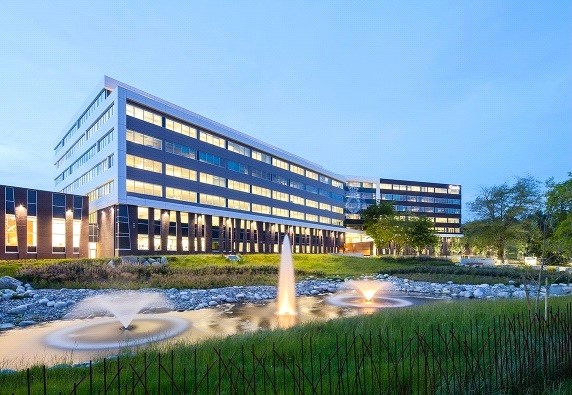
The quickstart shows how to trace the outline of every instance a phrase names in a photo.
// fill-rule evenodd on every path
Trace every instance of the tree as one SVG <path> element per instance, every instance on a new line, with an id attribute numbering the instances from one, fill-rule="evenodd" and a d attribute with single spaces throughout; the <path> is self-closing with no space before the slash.
<path id="1" fill-rule="evenodd" d="M 550 232 L 547 236 L 548 240 L 548 249 L 552 254 L 559 255 L 568 260 L 572 258 L 572 173 L 568 173 L 568 180 L 561 183 L 555 183 L 552 179 L 547 182 L 548 190 L 546 194 L 546 213 L 551 219 L 551 224 Z"/>
<path id="2" fill-rule="evenodd" d="M 410 216 L 404 223 L 406 231 L 405 232 L 408 245 L 416 250 L 419 256 L 423 249 L 430 246 L 435 246 L 439 240 L 438 236 L 434 234 L 434 224 L 428 217 Z"/>
<path id="3" fill-rule="evenodd" d="M 480 193 L 474 201 L 469 203 L 469 208 L 476 219 L 470 223 L 465 225 L 464 230 L 469 232 L 469 236 L 479 245 L 492 247 L 495 251 L 498 258 L 504 262 L 507 246 L 525 243 L 532 224 L 528 219 L 541 206 L 541 197 L 539 181 L 531 177 L 518 177 L 514 184 L 510 185 L 506 182 L 501 185 L 481 188 Z"/>
<path id="4" fill-rule="evenodd" d="M 365 231 L 373 240 L 375 244 L 378 249 L 386 248 L 386 247 L 390 248 L 391 244 L 394 240 L 396 235 L 399 231 L 398 226 L 399 228 L 398 222 L 393 215 L 386 215 L 379 217 L 375 222 L 370 222 Z"/>
<path id="5" fill-rule="evenodd" d="M 375 204 L 369 205 L 366 209 L 361 211 L 361 218 L 364 222 L 364 231 L 371 225 L 377 222 L 378 219 L 385 217 L 394 215 L 394 210 L 392 205 L 388 202 L 378 202 Z"/>

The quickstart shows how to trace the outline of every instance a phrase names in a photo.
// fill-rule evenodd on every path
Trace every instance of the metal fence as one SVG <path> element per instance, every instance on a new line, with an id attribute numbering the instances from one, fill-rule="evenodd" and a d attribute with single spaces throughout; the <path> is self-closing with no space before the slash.
<path id="1" fill-rule="evenodd" d="M 56 388 L 50 382 L 50 369 L 28 370 L 22 378 L 22 393 L 99 394 L 365 394 L 450 394 L 519 393 L 532 386 L 542 388 L 549 383 L 572 376 L 572 305 L 564 309 L 550 310 L 547 316 L 530 316 L 526 313 L 496 317 L 491 325 L 483 326 L 476 321 L 472 323 L 470 330 L 462 331 L 450 326 L 432 326 L 425 330 L 417 329 L 406 337 L 404 329 L 397 333 L 381 332 L 364 334 L 338 334 L 328 348 L 316 344 L 316 338 L 309 337 L 299 340 L 299 348 L 286 354 L 275 345 L 263 351 L 260 346 L 240 347 L 231 351 L 196 349 L 179 355 L 176 351 L 166 354 L 144 354 L 138 358 L 116 357 L 86 366 L 82 372 L 82 378 L 68 388 Z M 1 388 L 1 394 L 9 388 Z"/>

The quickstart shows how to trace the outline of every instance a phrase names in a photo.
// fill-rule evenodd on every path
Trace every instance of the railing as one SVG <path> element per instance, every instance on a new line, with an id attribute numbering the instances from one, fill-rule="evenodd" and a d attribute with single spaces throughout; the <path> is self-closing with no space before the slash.
<path id="1" fill-rule="evenodd" d="M 414 394 L 519 393 L 531 387 L 543 388 L 548 384 L 572 377 L 572 304 L 565 308 L 547 312 L 548 316 L 530 316 L 526 313 L 496 317 L 491 325 L 483 326 L 474 320 L 469 330 L 458 330 L 450 325 L 430 326 L 427 330 L 416 329 L 407 336 L 402 328 L 398 334 L 383 331 L 360 334 L 338 334 L 328 340 L 331 345 L 315 344 L 326 340 L 311 337 L 292 340 L 297 343 L 296 350 L 288 352 L 279 351 L 276 345 L 262 351 L 259 346 L 239 347 L 231 351 L 205 348 L 171 352 L 167 354 L 144 354 L 136 358 L 126 356 L 107 359 L 83 368 L 81 378 L 67 388 L 57 388 L 50 381 L 50 375 L 57 372 L 45 368 L 21 375 L 20 392 L 1 386 L 0 393 L 121 394 L 311 394 Z"/>

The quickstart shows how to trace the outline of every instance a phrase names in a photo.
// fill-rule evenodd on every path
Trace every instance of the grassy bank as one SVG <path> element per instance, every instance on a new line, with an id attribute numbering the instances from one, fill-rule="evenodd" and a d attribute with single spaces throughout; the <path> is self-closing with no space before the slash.
<path id="1" fill-rule="evenodd" d="M 299 393 L 312 392 L 311 383 L 317 383 L 314 388 L 317 393 L 344 393 L 348 390 L 360 391 L 347 385 L 354 383 L 361 388 L 387 383 L 396 393 L 400 389 L 407 389 L 406 393 L 423 391 L 423 378 L 431 374 L 430 385 L 436 388 L 472 388 L 476 394 L 484 388 L 499 388 L 493 393 L 535 393 L 552 389 L 557 393 L 568 386 L 571 374 L 568 368 L 547 370 L 540 375 L 535 364 L 541 363 L 533 358 L 531 365 L 522 364 L 517 372 L 506 366 L 517 366 L 515 361 L 526 361 L 536 350 L 526 349 L 526 355 L 518 350 L 521 344 L 543 344 L 533 339 L 536 333 L 524 324 L 516 339 L 508 338 L 509 332 L 501 329 L 500 317 L 523 313 L 520 317 L 528 317 L 524 301 L 497 300 L 426 305 L 405 309 L 386 310 L 372 315 L 304 325 L 285 330 L 268 331 L 210 341 L 197 345 L 180 344 L 171 349 L 149 349 L 144 353 L 120 356 L 119 380 L 112 380 L 118 369 L 117 361 L 112 359 L 104 366 L 100 363 L 93 365 L 93 388 L 102 388 L 105 370 L 107 384 L 115 391 L 118 381 L 129 388 L 134 386 L 140 390 L 145 384 L 150 392 L 162 391 L 170 393 L 173 384 L 177 389 L 198 387 L 198 393 L 217 393 L 217 384 L 221 381 L 237 387 L 221 388 L 223 393 L 274 393 Z M 78 393 L 84 393 L 88 387 L 88 368 L 73 368 L 62 367 L 47 370 L 47 393 L 71 392 L 75 383 L 81 383 Z M 28 376 L 23 373 L 0 375 L 0 388 L 8 388 L 16 393 L 26 393 Z M 561 325 L 548 326 L 554 347 L 569 337 L 570 330 Z M 29 372 L 33 393 L 41 393 L 43 370 L 35 367 Z M 565 310 L 572 297 L 551 299 L 551 308 Z M 454 383 L 453 371 L 469 372 L 466 383 Z M 365 344 L 378 344 L 384 352 L 371 354 Z M 511 383 L 505 377 L 516 377 L 520 386 Z M 330 377 L 330 381 L 320 382 L 318 374 Z M 562 362 L 570 363 L 570 357 L 562 353 Z M 477 377 L 484 382 L 470 381 Z M 163 353 L 161 363 L 157 352 Z M 407 339 L 419 339 L 416 344 Z M 486 376 L 489 369 L 493 377 Z M 331 391 L 332 380 L 335 391 Z M 164 366 L 160 373 L 158 366 Z"/>
<path id="2" fill-rule="evenodd" d="M 168 257 L 169 264 L 165 266 L 121 266 L 113 267 L 108 265 L 109 260 L 66 260 L 8 261 L 0 262 L 0 275 L 11 275 L 31 284 L 37 288 L 83 288 L 87 286 L 94 288 L 136 289 L 153 287 L 158 288 L 203 288 L 259 284 L 274 285 L 276 281 L 280 256 L 276 254 L 254 254 L 243 256 L 241 262 L 230 262 L 221 255 L 194 255 Z M 511 280 L 520 283 L 524 277 L 533 278 L 537 273 L 531 269 L 510 267 L 502 268 L 472 268 L 455 265 L 449 261 L 436 259 L 396 258 L 383 257 L 366 258 L 338 255 L 322 255 L 296 254 L 293 259 L 298 280 L 312 276 L 315 277 L 342 278 L 383 273 L 419 280 L 434 282 L 448 282 L 475 284 L 486 283 L 506 283 Z M 571 282 L 570 274 L 548 271 L 549 282 Z"/>

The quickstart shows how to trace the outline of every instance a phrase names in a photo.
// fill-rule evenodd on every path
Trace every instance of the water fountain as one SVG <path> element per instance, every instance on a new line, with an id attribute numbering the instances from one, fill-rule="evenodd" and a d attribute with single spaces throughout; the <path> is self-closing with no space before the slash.
<path id="1" fill-rule="evenodd" d="M 285 235 L 282 246 L 279 270 L 279 277 L 277 293 L 277 307 L 276 314 L 281 327 L 290 327 L 296 323 L 296 318 L 298 314 L 296 301 L 295 277 L 289 236 Z"/>
<path id="2" fill-rule="evenodd" d="M 82 319 L 79 324 L 70 326 L 54 332 L 47 336 L 45 341 L 47 345 L 63 349 L 85 350 L 112 349 L 139 345 L 172 337 L 184 331 L 189 325 L 186 320 L 161 314 L 147 314 L 151 312 L 164 312 L 172 310 L 172 303 L 161 293 L 127 291 L 89 297 L 79 303 L 65 318 L 72 319 Z"/>
<path id="3" fill-rule="evenodd" d="M 385 281 L 363 280 L 352 280 L 345 283 L 345 288 L 353 290 L 353 293 L 342 293 L 331 296 L 326 300 L 331 304 L 342 307 L 351 307 L 365 309 L 369 312 L 377 309 L 393 307 L 403 307 L 410 306 L 414 303 L 406 298 L 392 296 L 391 293 L 394 288 L 392 283 Z"/>

